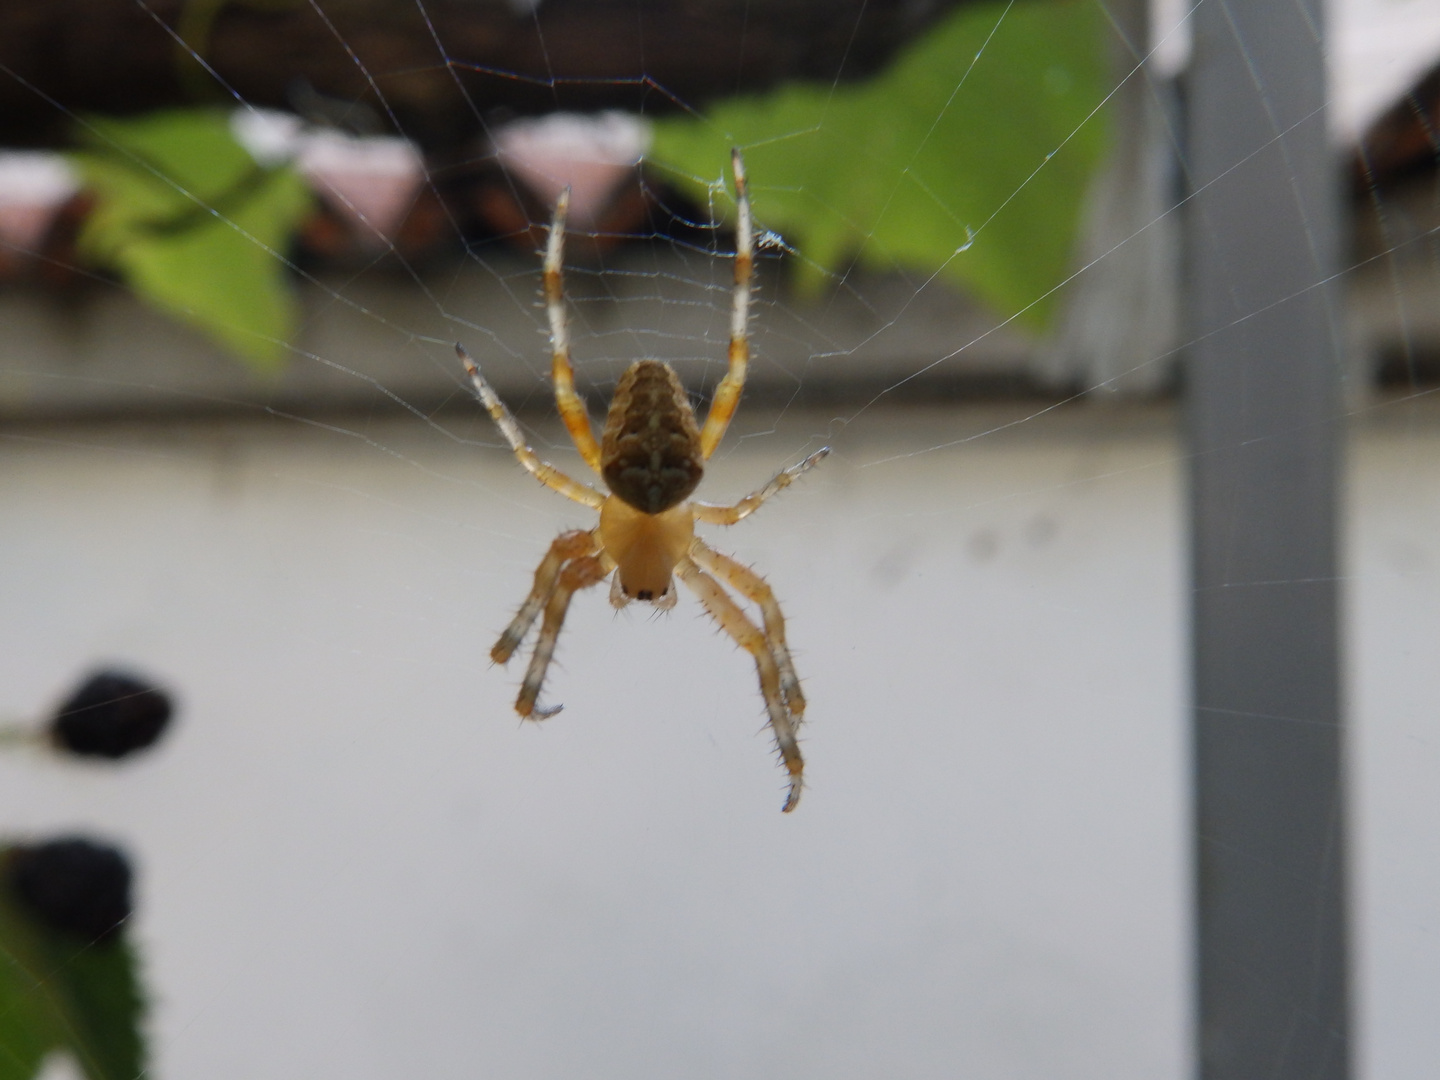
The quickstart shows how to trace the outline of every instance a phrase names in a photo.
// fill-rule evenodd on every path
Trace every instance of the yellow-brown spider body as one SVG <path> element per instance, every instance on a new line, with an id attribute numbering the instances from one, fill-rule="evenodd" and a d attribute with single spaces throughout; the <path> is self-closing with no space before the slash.
<path id="1" fill-rule="evenodd" d="M 644 514 L 659 514 L 686 499 L 697 488 L 704 473 L 700 431 L 682 384 L 670 365 L 654 360 L 640 360 L 630 366 L 617 385 L 604 426 L 601 443 L 601 474 L 611 493 Z"/>
<path id="2" fill-rule="evenodd" d="M 598 538 L 604 552 L 614 561 L 619 593 L 627 600 L 647 601 L 668 606 L 665 597 L 673 597 L 672 576 L 676 567 L 687 554 L 694 540 L 694 510 L 685 502 L 654 515 L 638 511 L 617 495 L 611 495 L 601 507 Z"/>
<path id="3" fill-rule="evenodd" d="M 492 650 L 492 660 L 504 664 L 516 651 L 538 618 L 542 626 L 515 705 L 521 717 L 539 719 L 554 715 L 560 707 L 541 708 L 537 702 L 572 595 L 613 574 L 610 602 L 619 608 L 637 600 L 668 609 L 677 601 L 673 578 L 684 580 L 723 630 L 754 659 L 770 725 L 789 778 L 785 812 L 799 803 L 804 766 L 795 735 L 806 705 L 786 642 L 784 618 L 768 584 L 753 570 L 718 552 L 694 534 L 696 521 L 727 526 L 743 519 L 827 455 L 827 447 L 776 475 L 767 485 L 729 507 L 689 501 L 739 404 L 749 359 L 747 327 L 753 236 L 743 164 L 737 150 L 732 156 L 738 216 L 728 367 L 701 428 L 674 369 L 659 360 L 640 360 L 629 366 L 616 388 L 598 444 L 583 402 L 575 391 L 563 302 L 563 240 L 568 191 L 558 201 L 545 255 L 544 288 L 552 344 L 552 374 L 558 411 L 584 461 L 602 477 L 610 494 L 602 494 L 539 459 L 526 444 L 515 421 L 461 345 L 456 347 L 480 398 L 521 463 L 545 485 L 600 513 L 595 529 L 561 533 L 537 567 L 531 592 Z M 760 625 L 745 614 L 721 581 L 761 609 Z"/>

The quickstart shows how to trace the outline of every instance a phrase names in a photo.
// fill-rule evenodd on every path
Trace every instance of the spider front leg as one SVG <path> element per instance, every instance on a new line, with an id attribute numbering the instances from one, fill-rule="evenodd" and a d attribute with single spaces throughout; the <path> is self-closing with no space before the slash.
<path id="1" fill-rule="evenodd" d="M 577 590 L 599 584 L 614 568 L 614 562 L 602 552 L 580 556 L 565 563 L 558 573 L 546 602 L 540 633 L 516 702 L 516 711 L 524 718 L 544 719 L 561 711 L 563 706 L 541 708 L 536 705 L 572 596 Z"/>
<path id="2" fill-rule="evenodd" d="M 752 655 L 757 667 L 762 694 L 780 755 L 789 775 L 789 788 L 782 812 L 791 812 L 798 804 L 803 784 L 802 778 L 804 765 L 796 737 L 795 726 L 781 691 L 779 669 L 769 641 L 716 581 L 686 557 L 677 566 L 675 572 L 696 594 L 709 613 L 734 641 Z"/>
<path id="3" fill-rule="evenodd" d="M 592 533 L 581 530 L 572 530 L 561 534 L 552 544 L 536 570 L 532 589 L 514 618 L 491 650 L 490 657 L 497 664 L 505 665 L 523 640 L 536 619 L 556 590 L 562 566 L 571 560 L 594 554 L 600 547 Z"/>
<path id="4" fill-rule="evenodd" d="M 764 625 L 764 634 L 777 668 L 779 685 L 786 706 L 796 724 L 802 720 L 806 704 L 786 641 L 784 616 L 771 588 L 762 576 L 730 557 L 716 551 L 697 538 L 692 543 L 691 558 L 701 567 L 729 584 L 761 609 Z"/>

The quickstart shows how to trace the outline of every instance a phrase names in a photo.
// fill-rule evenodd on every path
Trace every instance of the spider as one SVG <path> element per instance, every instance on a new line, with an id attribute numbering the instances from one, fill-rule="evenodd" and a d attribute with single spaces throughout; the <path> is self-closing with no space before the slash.
<path id="1" fill-rule="evenodd" d="M 677 601 L 674 576 L 686 583 L 719 626 L 754 658 L 771 729 L 789 781 L 783 812 L 794 810 L 802 789 L 803 760 L 795 736 L 806 705 L 787 644 L 783 614 L 765 578 L 695 536 L 695 522 L 728 526 L 744 519 L 828 455 L 828 446 L 779 473 L 767 484 L 729 507 L 690 500 L 741 399 L 749 358 L 747 327 L 753 260 L 753 232 L 743 161 L 738 150 L 731 152 L 738 216 L 728 368 L 714 395 L 704 426 L 700 428 L 677 373 L 665 362 L 646 358 L 633 362 L 617 383 L 599 443 L 594 438 L 586 408 L 576 391 L 569 350 L 562 277 L 564 235 L 569 192 L 562 193 L 555 208 L 543 262 L 543 279 L 552 353 L 552 375 L 558 411 L 583 460 L 603 479 L 608 495 L 574 479 L 539 458 L 526 443 L 513 416 L 460 344 L 455 347 L 480 399 L 522 465 L 546 486 L 600 513 L 597 528 L 562 532 L 539 563 L 529 595 L 490 653 L 494 663 L 506 664 L 538 617 L 542 627 L 515 705 L 522 718 L 540 720 L 559 712 L 562 706 L 542 707 L 537 702 L 573 594 L 611 576 L 610 602 L 618 609 L 638 600 L 668 611 Z M 756 625 L 724 587 L 722 581 L 761 609 L 761 625 Z"/>

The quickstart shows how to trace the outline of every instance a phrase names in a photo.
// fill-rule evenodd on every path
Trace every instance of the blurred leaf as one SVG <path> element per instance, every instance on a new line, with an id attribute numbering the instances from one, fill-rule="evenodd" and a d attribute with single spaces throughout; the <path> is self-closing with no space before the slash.
<path id="1" fill-rule="evenodd" d="M 0 902 L 0 1080 L 32 1080 L 48 1052 L 63 1043 L 61 1022 L 40 977 L 36 975 L 40 962 L 29 936 L 31 929 L 15 921 L 21 918 L 8 902 Z"/>
<path id="2" fill-rule="evenodd" d="M 61 957 L 68 1000 L 72 1050 L 91 1080 L 133 1080 L 144 1072 L 145 1050 L 140 1026 L 144 1011 L 144 1002 L 137 976 L 137 960 L 127 938 L 122 934 L 108 941 L 78 948 L 73 945 Z"/>
<path id="3" fill-rule="evenodd" d="M 116 269 L 137 293 L 160 308 L 200 328 L 255 365 L 272 368 L 284 358 L 283 342 L 292 336 L 297 309 L 281 256 L 312 201 L 304 182 L 291 168 L 262 168 L 232 136 L 226 114 L 215 110 L 174 110 L 130 118 L 91 118 L 82 136 L 84 148 L 71 156 L 98 200 L 79 237 L 80 252 L 99 265 Z"/>
<path id="4" fill-rule="evenodd" d="M 122 933 L 96 944 L 48 929 L 5 896 L 0 896 L 0 1080 L 31 1080 L 50 1051 L 63 1048 L 73 1056 L 89 1080 L 134 1080 L 145 1071 L 145 1053 L 141 1029 L 144 1008 L 133 951 Z"/>
<path id="5" fill-rule="evenodd" d="M 870 267 L 940 273 L 1008 316 L 1019 311 L 1031 326 L 1043 326 L 1053 306 L 1045 296 L 1068 272 L 1083 198 L 1108 141 L 1103 114 L 1090 115 L 1107 93 L 1103 11 L 1087 0 L 971 5 L 938 26 L 879 76 L 860 85 L 793 85 L 763 97 L 736 99 L 720 104 L 705 117 L 657 121 L 649 160 L 677 172 L 677 181 L 702 200 L 713 194 L 733 144 L 744 149 L 757 224 L 780 232 L 804 256 L 797 285 L 812 294 L 853 260 Z"/>

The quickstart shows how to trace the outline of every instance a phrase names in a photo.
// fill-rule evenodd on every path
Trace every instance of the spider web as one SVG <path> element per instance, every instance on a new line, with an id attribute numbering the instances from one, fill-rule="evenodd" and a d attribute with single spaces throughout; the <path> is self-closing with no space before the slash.
<path id="1" fill-rule="evenodd" d="M 37 758 L 0 761 L 12 832 L 98 831 L 129 846 L 142 872 L 138 934 L 152 991 L 155 1075 L 746 1076 L 1181 1076 L 1191 1069 L 1184 452 L 1169 383 L 1185 337 L 1171 284 L 1183 196 L 1163 154 L 1137 151 L 1124 175 L 1097 180 L 1072 263 L 1032 298 L 1055 297 L 1054 332 L 1038 332 L 914 265 L 830 267 L 772 217 L 793 192 L 751 166 L 761 260 L 754 301 L 752 387 L 698 494 L 729 503 L 825 444 L 832 457 L 748 521 L 706 537 L 767 576 L 782 602 L 808 698 L 806 800 L 786 819 L 751 663 L 685 598 L 672 614 L 611 610 L 599 589 L 576 598 L 545 693 L 566 711 L 536 727 L 511 720 L 517 674 L 485 659 L 552 537 L 587 516 L 523 475 L 466 387 L 450 346 L 462 339 L 491 375 L 541 456 L 588 480 L 553 411 L 539 267 L 520 226 L 480 244 L 460 221 L 442 221 L 466 255 L 441 265 L 408 264 L 391 250 L 322 272 L 273 247 L 264 256 L 304 284 L 306 331 L 283 342 L 288 366 L 261 389 L 192 369 L 195 339 L 117 295 L 51 321 L 134 341 L 132 368 L 64 372 L 81 394 L 123 402 L 192 401 L 196 412 L 15 425 L 5 432 L 7 609 L 17 612 L 3 662 L 16 709 L 42 713 L 78 665 L 113 656 L 170 679 L 184 705 L 180 735 L 154 759 L 103 774 Z M 1440 762 L 1429 715 L 1440 490 L 1426 332 L 1410 281 L 1437 274 L 1433 192 L 1397 204 L 1372 178 L 1373 236 L 1345 265 L 1371 305 L 1401 311 L 1399 332 L 1378 342 L 1388 383 L 1346 401 L 1353 437 L 1345 526 L 1361 1072 L 1413 1076 L 1440 1051 L 1427 1019 L 1440 1003 L 1431 904 L 1440 864 L 1430 832 Z M 577 230 L 566 272 L 575 366 L 593 416 L 630 360 L 650 355 L 674 362 L 702 408 L 725 369 L 732 248 L 722 162 L 663 190 L 640 223 Z M 1133 92 L 1144 59 L 1182 66 L 1189 11 L 1175 4 L 1113 70 L 1100 119 L 1127 110 L 1164 150 L 1173 102 Z M 1374 97 L 1378 65 L 1395 91 L 1420 69 L 1354 5 L 1335 12 L 1336 62 Z M 654 82 L 669 109 L 712 119 L 723 106 L 679 99 Z M 982 246 L 988 226 L 939 200 Z M 945 111 L 973 107 L 959 72 Z M 442 189 L 452 172 L 429 162 L 422 189 Z M 849 87 L 840 64 L 819 85 L 837 98 Z M 993 213 L 1028 190 L 1029 176 L 995 198 Z M 443 62 L 464 66 L 462 50 L 436 35 Z M 824 279 L 810 294 L 793 283 L 799 266 Z M 1360 125 L 1337 96 L 1342 141 Z"/>

